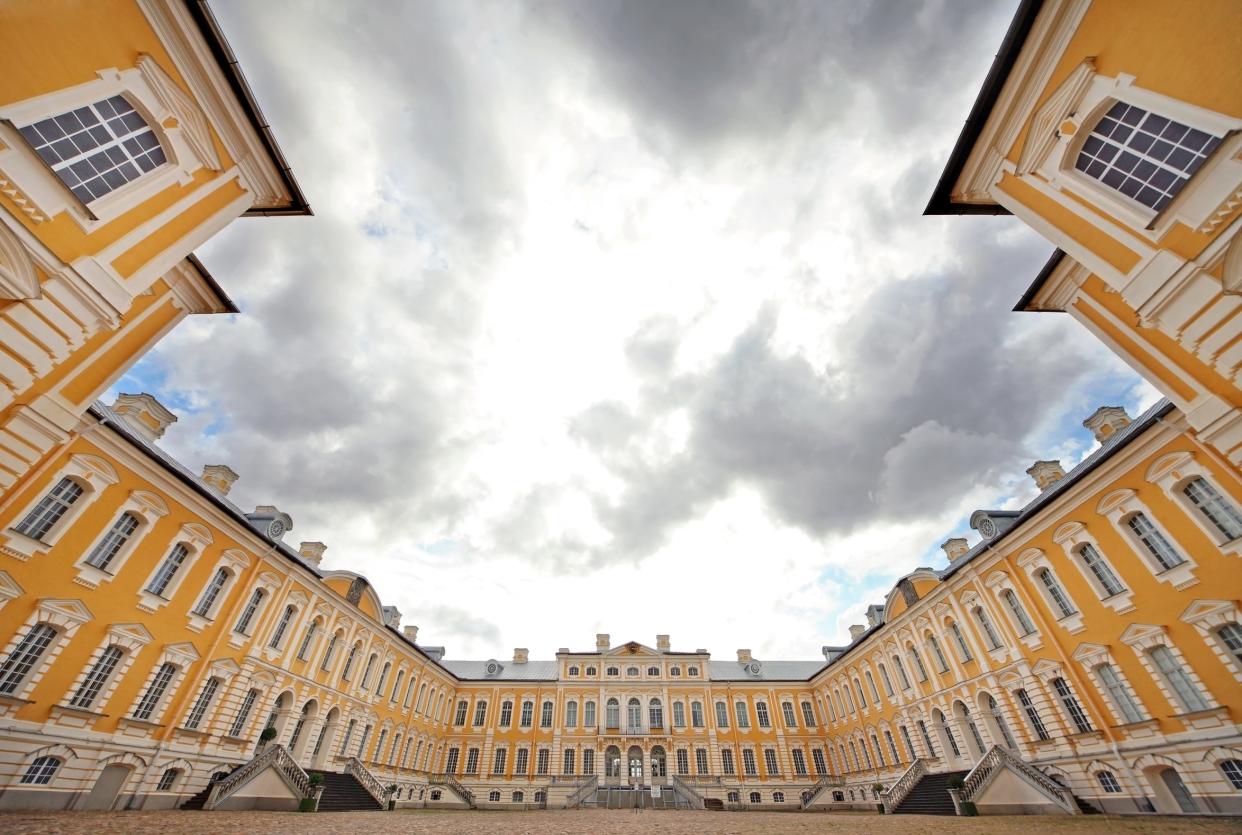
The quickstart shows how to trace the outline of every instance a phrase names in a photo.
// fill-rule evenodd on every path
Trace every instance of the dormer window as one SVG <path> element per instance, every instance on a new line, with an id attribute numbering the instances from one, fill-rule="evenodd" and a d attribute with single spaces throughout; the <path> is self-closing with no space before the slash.
<path id="1" fill-rule="evenodd" d="M 1218 137 L 1119 100 L 1100 119 L 1087 137 L 1075 162 L 1076 169 L 1153 210 L 1160 211 L 1168 204 L 1220 143 Z"/>
<path id="2" fill-rule="evenodd" d="M 627 677 L 637 677 L 639 674 L 639 668 L 635 666 L 631 666 L 626 669 L 626 673 Z"/>
<path id="3" fill-rule="evenodd" d="M 619 668 L 614 666 L 615 667 L 608 667 L 606 670 L 606 674 L 609 676 L 619 676 L 620 673 Z"/>
<path id="4" fill-rule="evenodd" d="M 57 176 L 84 204 L 88 204 L 164 164 L 168 160 L 156 135 L 143 117 L 124 96 L 116 95 L 18 129 L 33 149 L 52 169 Z"/>

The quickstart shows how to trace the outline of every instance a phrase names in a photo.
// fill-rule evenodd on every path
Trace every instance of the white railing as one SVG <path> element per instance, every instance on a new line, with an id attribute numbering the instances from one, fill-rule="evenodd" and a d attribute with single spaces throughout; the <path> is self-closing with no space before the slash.
<path id="1" fill-rule="evenodd" d="M 994 745 L 979 761 L 964 779 L 961 794 L 962 801 L 973 802 L 1003 768 L 1008 767 L 1046 795 L 1067 812 L 1073 814 L 1079 811 L 1077 805 L 1068 789 L 1060 785 L 1043 773 L 999 745 Z"/>
<path id="2" fill-rule="evenodd" d="M 593 775 L 585 778 L 579 783 L 578 788 L 566 799 L 565 808 L 575 808 L 579 807 L 585 798 L 596 791 L 598 786 L 598 777 Z"/>
<path id="3" fill-rule="evenodd" d="M 309 776 L 297 763 L 284 746 L 277 744 L 269 744 L 264 751 L 247 763 L 235 770 L 225 778 L 214 784 L 203 808 L 209 811 L 235 793 L 268 767 L 273 767 L 297 793 L 299 799 L 308 797 L 311 793 Z"/>
<path id="4" fill-rule="evenodd" d="M 927 772 L 927 762 L 922 758 L 916 758 L 898 780 L 886 791 L 881 794 L 885 814 L 892 814 L 918 783 Z"/>
<path id="5" fill-rule="evenodd" d="M 704 797 L 696 790 L 689 785 L 679 775 L 673 775 L 671 779 L 671 783 L 675 791 L 682 794 L 690 803 L 693 806 L 700 809 L 704 808 Z"/>
<path id="6" fill-rule="evenodd" d="M 811 788 L 803 798 L 801 802 L 801 808 L 806 809 L 813 803 L 824 790 L 830 786 L 837 786 L 844 785 L 843 779 L 839 777 L 827 776 L 822 776 Z"/>
<path id="7" fill-rule="evenodd" d="M 352 776 L 368 791 L 380 806 L 386 808 L 388 799 L 388 791 L 363 764 L 360 760 L 351 756 L 344 770 L 345 774 Z"/>
<path id="8" fill-rule="evenodd" d="M 435 773 L 428 776 L 429 785 L 442 785 L 450 787 L 470 808 L 475 808 L 474 793 L 466 788 L 451 775 L 446 773 Z"/>

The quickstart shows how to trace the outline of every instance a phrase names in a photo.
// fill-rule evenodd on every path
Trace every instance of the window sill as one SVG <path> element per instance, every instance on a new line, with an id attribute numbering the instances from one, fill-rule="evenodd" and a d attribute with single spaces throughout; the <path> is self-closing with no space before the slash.
<path id="1" fill-rule="evenodd" d="M 0 695 L 0 705 L 6 705 L 16 707 L 21 707 L 29 704 L 33 704 L 33 701 L 10 695 Z"/>
<path id="2" fill-rule="evenodd" d="M 213 623 L 213 619 L 195 612 L 191 612 L 188 617 L 189 621 L 186 627 L 196 633 L 201 632 Z"/>
<path id="3" fill-rule="evenodd" d="M 1083 615 L 1079 610 L 1058 619 L 1057 623 L 1071 634 L 1077 634 L 1085 629 L 1084 619 Z"/>
<path id="4" fill-rule="evenodd" d="M 1108 596 L 1101 598 L 1101 603 L 1119 614 L 1124 614 L 1134 610 L 1135 607 L 1132 601 L 1133 592 L 1127 589 Z"/>
<path id="5" fill-rule="evenodd" d="M 1203 729 L 1216 728 L 1229 724 L 1229 707 L 1221 706 L 1197 711 L 1175 714 L 1170 717 L 1196 729 Z"/>
<path id="6" fill-rule="evenodd" d="M 175 732 L 180 735 L 184 735 L 199 738 L 205 738 L 211 736 L 210 732 L 190 728 L 182 726 L 175 727 Z"/>
<path id="7" fill-rule="evenodd" d="M 1142 737 L 1149 736 L 1159 730 L 1159 722 L 1155 718 L 1113 726 L 1114 730 L 1124 731 L 1127 735 L 1134 737 Z"/>
<path id="8" fill-rule="evenodd" d="M 163 724 L 139 719 L 132 717 L 122 717 L 118 722 L 118 726 L 122 728 L 127 728 L 131 727 L 144 730 L 154 730 L 166 727 Z"/>
<path id="9" fill-rule="evenodd" d="M 51 707 L 49 712 L 52 716 L 67 715 L 75 717 L 94 718 L 106 718 L 110 715 L 86 708 L 81 708 L 68 705 L 62 705 L 58 704 Z"/>
<path id="10" fill-rule="evenodd" d="M 26 561 L 36 554 L 41 554 L 50 549 L 52 544 L 29 537 L 11 528 L 7 532 L 8 540 L 0 547 L 0 551 L 20 561 Z"/>
<path id="11" fill-rule="evenodd" d="M 139 609 L 148 613 L 155 613 L 161 608 L 169 603 L 169 599 L 162 597 L 144 589 L 139 592 L 139 601 L 137 605 Z"/>
<path id="12" fill-rule="evenodd" d="M 1170 583 L 1176 590 L 1183 590 L 1201 582 L 1194 575 L 1195 564 L 1186 561 L 1172 567 L 1159 572 L 1155 574 L 1156 579 L 1162 582 Z"/>

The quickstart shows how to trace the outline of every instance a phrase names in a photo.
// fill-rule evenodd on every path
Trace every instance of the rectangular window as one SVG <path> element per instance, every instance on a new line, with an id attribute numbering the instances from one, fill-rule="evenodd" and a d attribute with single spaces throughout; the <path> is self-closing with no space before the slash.
<path id="1" fill-rule="evenodd" d="M 795 774 L 799 776 L 805 776 L 807 773 L 806 761 L 804 752 L 800 749 L 794 748 L 791 753 Z"/>
<path id="2" fill-rule="evenodd" d="M 503 748 L 497 748 L 494 753 L 494 759 L 492 771 L 493 775 L 503 775 L 505 770 L 507 757 L 507 749 Z"/>
<path id="3" fill-rule="evenodd" d="M 229 731 L 229 736 L 236 738 L 240 737 L 244 729 L 255 702 L 258 696 L 258 690 L 252 689 L 248 691 Z"/>
<path id="4" fill-rule="evenodd" d="M 217 569 L 195 608 L 192 613 L 201 617 L 208 617 L 217 598 L 229 579 L 230 575 L 229 571 L 224 568 Z"/>
<path id="5" fill-rule="evenodd" d="M 684 776 L 689 774 L 689 763 L 687 749 L 677 749 L 675 756 L 678 775 Z"/>
<path id="6" fill-rule="evenodd" d="M 155 709 L 163 698 L 164 693 L 176 671 L 176 667 L 170 663 L 164 663 L 158 670 L 140 701 L 133 714 L 134 718 L 143 721 L 149 721 Z"/>
<path id="7" fill-rule="evenodd" d="M 516 753 L 514 773 L 520 775 L 525 775 L 528 769 L 529 751 L 527 748 L 519 748 Z"/>
<path id="8" fill-rule="evenodd" d="M 1018 600 L 1015 593 L 1011 589 L 1006 589 L 1001 592 L 1002 598 L 1011 611 L 1020 632 L 1024 636 L 1029 635 L 1035 632 L 1035 628 L 1021 604 Z"/>
<path id="9" fill-rule="evenodd" d="M 477 727 L 484 726 L 486 719 L 487 705 L 487 701 L 483 700 L 476 701 L 475 711 L 473 719 L 473 726 Z"/>
<path id="10" fill-rule="evenodd" d="M 742 750 L 744 772 L 748 776 L 758 776 L 756 759 L 754 750 L 750 748 L 746 748 Z"/>
<path id="11" fill-rule="evenodd" d="M 116 646 L 109 646 L 101 655 L 94 664 L 71 701 L 71 706 L 84 709 L 89 708 L 94 702 L 100 691 L 110 678 L 123 654 L 122 650 Z"/>
<path id="12" fill-rule="evenodd" d="M 1036 708 L 1025 689 L 1018 689 L 1015 693 L 1032 728 L 1035 732 L 1039 740 L 1044 741 L 1051 739 Z"/>
<path id="13" fill-rule="evenodd" d="M 234 629 L 235 632 L 248 636 L 250 625 L 264 596 L 264 591 L 256 588 L 253 592 Z"/>
<path id="14" fill-rule="evenodd" d="M 1098 665 L 1095 669 L 1097 675 L 1116 709 L 1121 715 L 1123 722 L 1132 724 L 1143 720 L 1142 714 L 1127 688 L 1111 664 L 1105 663 Z"/>
<path id="15" fill-rule="evenodd" d="M 87 559 L 87 564 L 97 569 L 105 571 L 124 545 L 136 530 L 139 524 L 138 518 L 131 513 L 123 513 L 91 552 Z"/>
<path id="16" fill-rule="evenodd" d="M 533 703 L 528 701 L 522 703 L 520 717 L 520 727 L 531 727 L 533 719 Z"/>
<path id="17" fill-rule="evenodd" d="M 192 730 L 198 728 L 220 684 L 220 679 L 213 677 L 207 680 L 187 719 L 185 727 Z"/>
<path id="18" fill-rule="evenodd" d="M 955 621 L 950 624 L 950 629 L 959 648 L 962 662 L 969 662 L 972 658 L 968 645 L 960 628 Z"/>
<path id="19" fill-rule="evenodd" d="M 1037 575 L 1047 592 L 1058 618 L 1066 617 L 1076 614 L 1077 610 L 1070 602 L 1060 584 L 1050 570 L 1044 569 Z"/>
<path id="20" fill-rule="evenodd" d="M 1175 693 L 1183 708 L 1187 713 L 1209 709 L 1209 705 L 1191 679 L 1184 667 L 1166 646 L 1156 646 L 1150 652 L 1150 656 L 1166 681 Z"/>
<path id="21" fill-rule="evenodd" d="M 455 747 L 449 749 L 446 761 L 446 774 L 454 774 L 456 771 L 459 759 L 459 749 Z"/>
<path id="22" fill-rule="evenodd" d="M 575 750 L 571 748 L 563 750 L 563 775 L 573 775 L 575 772 Z"/>
<path id="23" fill-rule="evenodd" d="M 1085 544 L 1076 550 L 1084 563 L 1099 583 L 1105 597 L 1110 597 L 1126 590 L 1111 568 L 1104 560 L 1095 547 L 1090 544 Z"/>
<path id="24" fill-rule="evenodd" d="M 583 749 L 582 766 L 582 771 L 583 775 L 589 776 L 594 774 L 594 750 L 590 749 Z"/>
<path id="25" fill-rule="evenodd" d="M 536 772 L 539 775 L 547 775 L 549 771 L 550 750 L 546 749 L 539 749 L 537 753 Z"/>
<path id="26" fill-rule="evenodd" d="M 32 539 L 41 540 L 63 516 L 70 506 L 74 504 L 83 494 L 84 490 L 78 483 L 68 478 L 62 478 L 52 489 L 20 523 L 14 527 L 16 531 Z"/>
<path id="27" fill-rule="evenodd" d="M 1078 733 L 1085 733 L 1093 730 L 1091 723 L 1065 680 L 1061 678 L 1052 679 L 1052 684 L 1066 711 L 1074 725 Z"/>
<path id="28" fill-rule="evenodd" d="M 812 749 L 812 759 L 816 775 L 822 776 L 827 774 L 827 765 L 823 750 L 818 748 Z"/>
<path id="29" fill-rule="evenodd" d="M 750 725 L 747 707 L 745 701 L 736 701 L 735 706 L 736 725 L 740 729 L 749 729 Z"/>
<path id="30" fill-rule="evenodd" d="M 464 726 L 465 724 L 468 712 L 468 700 L 460 700 L 457 704 L 454 719 L 454 726 Z"/>
<path id="31" fill-rule="evenodd" d="M 1186 484 L 1182 492 L 1203 515 L 1219 532 L 1226 542 L 1242 537 L 1242 514 L 1202 477 L 1196 477 Z"/>
<path id="32" fill-rule="evenodd" d="M 147 588 L 148 592 L 157 596 L 162 596 L 188 555 L 188 550 L 183 544 L 177 544 L 169 553 L 164 560 Z"/>
<path id="33" fill-rule="evenodd" d="M 705 776 L 708 772 L 708 759 L 707 750 L 703 748 L 698 748 L 695 752 L 696 774 Z"/>
<path id="34" fill-rule="evenodd" d="M 479 756 L 480 752 L 478 748 L 468 748 L 465 770 L 465 774 L 470 775 L 474 775 L 478 773 Z"/>
<path id="35" fill-rule="evenodd" d="M 596 703 L 593 701 L 588 701 L 584 703 L 583 712 L 583 723 L 585 728 L 594 728 L 596 725 Z"/>
<path id="36" fill-rule="evenodd" d="M 549 701 L 545 701 L 542 706 L 541 713 L 541 721 L 540 726 L 543 728 L 550 728 L 552 725 L 554 708 L 553 703 Z"/>
<path id="37" fill-rule="evenodd" d="M 696 701 L 691 703 L 691 713 L 692 727 L 697 728 L 703 728 L 705 725 L 703 707 L 701 702 Z"/>
<path id="38" fill-rule="evenodd" d="M 1185 561 L 1164 536 L 1150 521 L 1143 513 L 1136 513 L 1127 520 L 1127 524 L 1138 540 L 1156 561 L 1163 570 L 1168 570 L 1181 564 Z"/>
<path id="39" fill-rule="evenodd" d="M 758 724 L 758 727 L 766 729 L 771 727 L 769 714 L 766 702 L 756 700 L 755 707 Z"/>
<path id="40" fill-rule="evenodd" d="M 780 771 L 775 750 L 770 748 L 764 749 L 765 768 L 769 776 L 779 775 Z"/>
<path id="41" fill-rule="evenodd" d="M 733 751 L 729 748 L 722 748 L 721 753 L 723 774 L 731 776 L 735 774 L 735 768 Z"/>
<path id="42" fill-rule="evenodd" d="M 804 725 L 808 728 L 812 728 L 816 727 L 816 722 L 811 701 L 801 701 L 801 707 Z"/>
<path id="43" fill-rule="evenodd" d="M 782 702 L 782 714 L 784 722 L 787 728 L 797 728 L 796 717 L 792 703 L 788 702 Z"/>

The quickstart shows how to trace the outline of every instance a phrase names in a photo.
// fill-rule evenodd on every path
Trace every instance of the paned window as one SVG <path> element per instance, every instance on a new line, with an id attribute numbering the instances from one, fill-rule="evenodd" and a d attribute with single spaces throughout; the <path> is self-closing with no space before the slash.
<path id="1" fill-rule="evenodd" d="M 121 94 L 35 123 L 19 129 L 24 138 L 82 203 L 87 204 L 163 165 L 167 160 L 158 139 L 146 121 Z"/>
<path id="2" fill-rule="evenodd" d="M 87 559 L 87 564 L 102 571 L 106 571 L 111 562 L 136 530 L 139 524 L 139 519 L 131 513 L 123 513 L 113 524 L 111 528 L 93 549 Z"/>
<path id="3" fill-rule="evenodd" d="M 805 727 L 810 728 L 816 727 L 816 722 L 811 701 L 801 701 L 801 710 Z"/>
<path id="4" fill-rule="evenodd" d="M 575 772 L 575 750 L 571 748 L 563 750 L 563 762 L 562 775 L 573 775 Z"/>
<path id="5" fill-rule="evenodd" d="M 1107 597 L 1121 593 L 1125 588 L 1111 568 L 1104 560 L 1095 547 L 1088 543 L 1078 548 L 1077 552 L 1083 562 L 1096 578 Z"/>
<path id="6" fill-rule="evenodd" d="M 582 774 L 589 776 L 594 774 L 594 750 L 588 748 L 583 750 L 582 761 Z"/>
<path id="7" fill-rule="evenodd" d="M 884 735 L 894 762 L 895 763 L 900 763 L 900 755 L 894 739 L 890 731 L 888 730 L 884 730 Z"/>
<path id="8" fill-rule="evenodd" d="M 515 760 L 515 774 L 523 775 L 527 773 L 529 761 L 529 750 L 526 748 L 519 748 L 516 753 Z"/>
<path id="9" fill-rule="evenodd" d="M 351 671 L 358 652 L 361 647 L 361 643 L 357 643 L 352 646 L 348 655 L 342 671 L 341 678 L 346 681 L 350 680 Z"/>
<path id="10" fill-rule="evenodd" d="M 735 706 L 736 725 L 740 729 L 747 729 L 750 727 L 749 716 L 745 701 L 736 701 Z"/>
<path id="11" fill-rule="evenodd" d="M 171 791 L 181 774 L 181 769 L 171 768 L 165 771 L 162 775 L 157 786 L 157 791 Z"/>
<path id="12" fill-rule="evenodd" d="M 705 726 L 703 706 L 698 700 L 691 703 L 691 717 L 692 727 L 701 728 Z"/>
<path id="13" fill-rule="evenodd" d="M 550 753 L 548 749 L 538 749 L 536 763 L 536 773 L 539 775 L 545 775 L 549 773 L 549 767 Z"/>
<path id="14" fill-rule="evenodd" d="M 778 775 L 780 771 L 777 760 L 776 751 L 770 748 L 764 748 L 765 768 L 769 776 L 774 775 Z"/>
<path id="15" fill-rule="evenodd" d="M 288 605 L 285 609 L 269 644 L 269 648 L 276 649 L 280 648 L 284 636 L 296 612 L 296 608 L 292 605 Z"/>
<path id="16" fill-rule="evenodd" d="M 919 682 L 926 682 L 928 679 L 928 673 L 916 648 L 912 646 L 908 648 L 908 654 L 913 662 Z"/>
<path id="17" fill-rule="evenodd" d="M 1127 520 L 1127 524 L 1137 539 L 1163 569 L 1167 570 L 1177 566 L 1185 561 L 1163 534 L 1157 529 L 1143 513 L 1136 513 Z"/>
<path id="18" fill-rule="evenodd" d="M 265 594 L 264 590 L 260 589 L 255 589 L 247 603 L 234 629 L 235 632 L 248 636 L 251 623 L 260 605 Z"/>
<path id="19" fill-rule="evenodd" d="M 1234 505 L 1226 500 L 1218 491 L 1203 478 L 1197 476 L 1184 486 L 1182 492 L 1227 541 L 1242 537 L 1242 516 Z"/>
<path id="20" fill-rule="evenodd" d="M 78 483 L 69 478 L 62 478 L 17 525 L 14 530 L 32 539 L 40 540 L 50 531 L 66 512 L 83 494 L 84 490 Z"/>
<path id="21" fill-rule="evenodd" d="M 229 731 L 229 736 L 236 738 L 243 732 L 259 693 L 257 689 L 250 689 L 247 693 Z"/>
<path id="22" fill-rule="evenodd" d="M 937 661 L 938 668 L 939 672 L 943 674 L 949 672 L 949 664 L 940 646 L 937 638 L 933 636 L 928 636 L 928 642 Z"/>
<path id="23" fill-rule="evenodd" d="M 464 726 L 465 724 L 468 713 L 468 700 L 460 700 L 457 704 L 453 724 L 456 726 Z"/>
<path id="24" fill-rule="evenodd" d="M 874 702 L 878 704 L 880 700 L 880 697 L 872 674 L 869 670 L 864 672 L 864 676 L 867 683 Z"/>
<path id="25" fill-rule="evenodd" d="M 494 753 L 494 758 L 492 772 L 495 775 L 503 775 L 506 766 L 507 756 L 507 749 L 503 748 L 497 748 Z"/>
<path id="26" fill-rule="evenodd" d="M 754 750 L 750 748 L 745 748 L 742 751 L 744 773 L 748 776 L 757 776 L 758 772 Z"/>
<path id="27" fill-rule="evenodd" d="M 0 667 L 0 695 L 14 694 L 39 661 L 56 635 L 56 630 L 47 624 L 39 623 L 30 628 Z"/>
<path id="28" fill-rule="evenodd" d="M 900 658 L 896 654 L 892 658 L 894 666 L 898 673 L 902 686 L 902 690 L 910 689 L 911 684 Z"/>
<path id="29" fill-rule="evenodd" d="M 678 701 L 673 703 L 673 723 L 675 727 L 684 728 L 686 724 L 685 711 L 685 706 L 683 702 Z"/>
<path id="30" fill-rule="evenodd" d="M 987 638 L 989 649 L 995 650 L 1001 647 L 1002 643 L 985 611 L 982 607 L 976 607 L 973 611 L 977 621 Z"/>
<path id="31" fill-rule="evenodd" d="M 928 728 L 923 720 L 917 720 L 916 724 L 920 732 L 929 755 L 933 757 L 937 756 L 935 747 L 933 744 Z"/>
<path id="32" fill-rule="evenodd" d="M 524 701 L 521 706 L 520 719 L 520 727 L 531 727 L 533 720 L 533 702 L 528 701 Z M 464 724 L 464 718 L 461 723 Z"/>
<path id="33" fill-rule="evenodd" d="M 1114 667 L 1107 663 L 1102 663 L 1094 669 L 1113 703 L 1122 716 L 1124 723 L 1133 723 L 1142 721 L 1143 716 L 1125 684 L 1118 675 Z"/>
<path id="34" fill-rule="evenodd" d="M 1234 759 L 1228 759 L 1220 762 L 1219 767 L 1230 783 L 1235 790 L 1242 790 L 1242 761 Z"/>
<path id="35" fill-rule="evenodd" d="M 770 728 L 770 718 L 766 702 L 762 701 L 756 701 L 755 705 L 758 727 L 763 728 Z"/>
<path id="36" fill-rule="evenodd" d="M 226 568 L 217 568 L 194 610 L 194 614 L 203 617 L 207 617 L 211 611 L 220 593 L 227 583 L 231 573 Z"/>
<path id="37" fill-rule="evenodd" d="M 729 728 L 729 717 L 727 704 L 724 702 L 715 702 L 716 722 L 718 728 L 725 729 Z"/>
<path id="38" fill-rule="evenodd" d="M 1033 730 L 1034 730 L 1039 740 L 1044 741 L 1050 739 L 1048 732 L 1039 714 L 1037 709 L 1025 689 L 1017 689 L 1015 693 L 1026 717 Z"/>
<path id="39" fill-rule="evenodd" d="M 1110 771 L 1103 770 L 1096 772 L 1095 776 L 1104 792 L 1109 793 L 1121 793 L 1121 788 L 1114 774 Z"/>
<path id="40" fill-rule="evenodd" d="M 552 701 L 546 701 L 542 703 L 541 712 L 541 719 L 540 726 L 544 728 L 551 728 L 553 720 L 553 713 L 554 707 Z"/>
<path id="41" fill-rule="evenodd" d="M 651 728 L 663 728 L 664 721 L 663 718 L 663 710 L 661 702 L 657 699 L 652 699 L 649 704 L 649 719 Z"/>
<path id="42" fill-rule="evenodd" d="M 314 618 L 307 627 L 297 653 L 297 658 L 301 660 L 305 660 L 318 629 L 320 621 Z"/>
<path id="43" fill-rule="evenodd" d="M 1006 589 L 1001 592 L 1002 598 L 1010 610 L 1022 635 L 1029 635 L 1034 633 L 1035 629 L 1026 612 L 1016 595 L 1011 589 Z"/>
<path id="44" fill-rule="evenodd" d="M 486 700 L 480 700 L 476 702 L 473 720 L 473 726 L 478 727 L 485 724 L 488 704 Z"/>
<path id="45" fill-rule="evenodd" d="M 793 728 L 797 727 L 796 717 L 793 705 L 791 702 L 786 701 L 781 704 L 782 710 L 782 714 L 786 727 Z"/>
<path id="46" fill-rule="evenodd" d="M 735 772 L 734 757 L 732 749 L 728 748 L 721 749 L 722 770 L 725 775 L 733 775 Z"/>
<path id="47" fill-rule="evenodd" d="M 701 775 L 707 774 L 709 769 L 708 764 L 708 757 L 707 750 L 703 748 L 697 748 L 695 751 L 695 762 L 696 774 Z"/>
<path id="48" fill-rule="evenodd" d="M 565 726 L 572 728 L 577 726 L 578 703 L 574 701 L 568 701 L 565 706 Z"/>
<path id="49" fill-rule="evenodd" d="M 904 743 L 910 756 L 911 760 L 916 759 L 918 755 L 915 749 L 907 727 L 903 725 L 898 727 L 899 729 Z"/>
<path id="50" fill-rule="evenodd" d="M 678 775 L 684 776 L 689 774 L 689 755 L 686 749 L 682 748 L 675 751 L 675 760 Z"/>
<path id="51" fill-rule="evenodd" d="M 513 706 L 512 701 L 507 700 L 502 703 L 499 721 L 500 727 L 508 727 L 512 724 Z"/>
<path id="52" fill-rule="evenodd" d="M 160 666 L 134 712 L 134 718 L 143 721 L 149 721 L 155 709 L 159 704 L 171 680 L 176 672 L 177 667 L 168 661 Z"/>
<path id="53" fill-rule="evenodd" d="M 186 721 L 185 727 L 192 730 L 198 728 L 220 685 L 220 679 L 212 676 L 205 683 Z"/>
<path id="54" fill-rule="evenodd" d="M 1219 637 L 1227 649 L 1237 662 L 1242 666 L 1242 627 L 1235 623 L 1227 623 L 1218 629 L 1216 633 Z"/>
<path id="55" fill-rule="evenodd" d="M 794 748 L 791 753 L 795 774 L 799 776 L 805 776 L 807 773 L 806 761 L 804 752 L 800 749 Z"/>
<path id="56" fill-rule="evenodd" d="M 619 717 L 619 703 L 617 699 L 611 697 L 606 704 L 606 728 L 619 728 L 620 724 Z M 525 714 L 526 705 L 524 703 L 523 708 Z"/>
<path id="57" fill-rule="evenodd" d="M 879 664 L 878 667 L 881 675 L 881 679 L 884 685 L 886 693 L 890 698 L 894 696 L 894 690 L 892 682 L 886 666 L 883 664 Z"/>
<path id="58" fill-rule="evenodd" d="M 1043 569 L 1036 574 L 1046 590 L 1057 612 L 1059 617 L 1067 617 L 1076 613 L 1077 611 L 1069 600 L 1057 579 L 1049 569 Z"/>
<path id="59" fill-rule="evenodd" d="M 812 751 L 812 760 L 816 775 L 827 775 L 827 765 L 823 750 L 815 747 Z"/>
<path id="60" fill-rule="evenodd" d="M 147 588 L 148 592 L 157 596 L 163 596 L 177 572 L 188 556 L 188 550 L 184 544 L 176 544 L 163 561 Z"/>
<path id="61" fill-rule="evenodd" d="M 1117 101 L 1092 129 L 1075 163 L 1078 170 L 1151 209 L 1159 212 L 1167 205 L 1221 141 L 1217 137 L 1125 102 Z"/>
<path id="62" fill-rule="evenodd" d="M 596 703 L 593 701 L 585 701 L 583 708 L 583 721 L 584 727 L 591 728 L 596 727 Z"/>
<path id="63" fill-rule="evenodd" d="M 1150 655 L 1160 673 L 1175 693 L 1185 711 L 1190 712 L 1205 710 L 1210 706 L 1190 677 L 1185 667 L 1166 646 L 1157 646 L 1150 651 Z"/>
<path id="64" fill-rule="evenodd" d="M 31 785 L 45 785 L 51 782 L 62 761 L 52 756 L 40 756 L 33 761 L 23 774 L 20 783 Z"/>
<path id="65" fill-rule="evenodd" d="M 122 648 L 115 646 L 109 646 L 100 656 L 90 670 L 70 702 L 71 707 L 85 709 L 90 708 L 100 692 L 112 675 L 123 654 Z"/>
<path id="66" fill-rule="evenodd" d="M 478 748 L 473 747 L 468 749 L 464 773 L 468 775 L 473 775 L 478 773 L 479 760 L 480 752 Z"/>
<path id="67" fill-rule="evenodd" d="M 1090 732 L 1093 728 L 1089 720 L 1067 682 L 1062 678 L 1058 677 L 1053 679 L 1051 683 L 1076 729 L 1080 733 Z"/>

